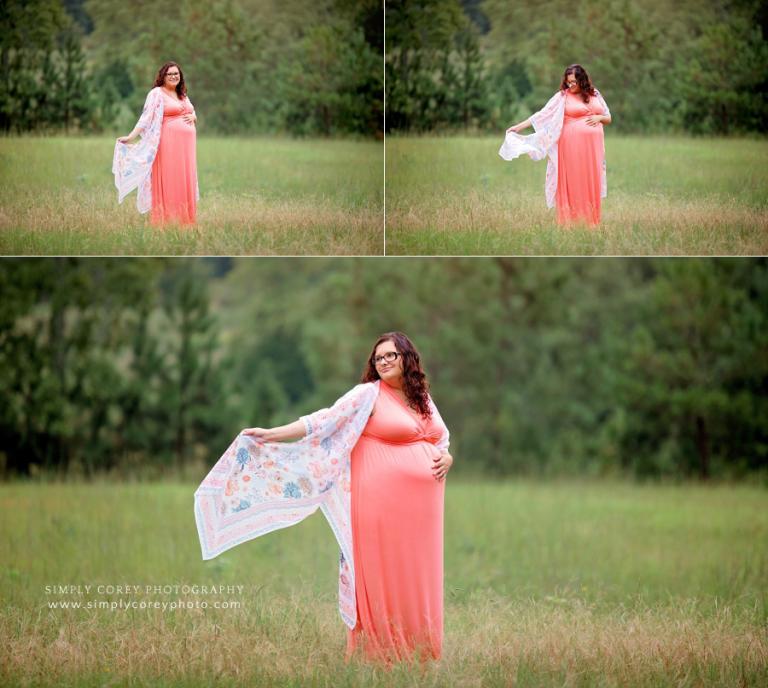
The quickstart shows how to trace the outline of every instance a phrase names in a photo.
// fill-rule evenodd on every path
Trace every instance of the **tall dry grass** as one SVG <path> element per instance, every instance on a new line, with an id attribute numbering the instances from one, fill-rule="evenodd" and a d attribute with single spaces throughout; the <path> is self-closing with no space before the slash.
<path id="1" fill-rule="evenodd" d="M 712 616 L 700 616 L 690 608 L 654 608 L 597 612 L 582 600 L 513 600 L 492 594 L 476 594 L 464 604 L 446 604 L 446 628 L 442 660 L 424 665 L 403 662 L 388 669 L 356 660 L 344 663 L 344 636 L 333 601 L 308 598 L 270 598 L 256 592 L 244 598 L 245 608 L 215 615 L 195 609 L 169 615 L 114 612 L 108 621 L 96 614 L 80 616 L 40 612 L 35 616 L 4 613 L 0 626 L 4 642 L 0 648 L 0 677 L 6 685 L 129 685 L 410 686 L 648 686 L 763 686 L 768 678 L 768 630 L 737 624 L 725 606 Z"/>
<path id="2" fill-rule="evenodd" d="M 35 203 L 26 205 L 22 215 L 13 216 L 5 209 L 0 209 L 0 251 L 6 254 L 23 255 L 379 255 L 383 252 L 383 233 L 381 212 L 371 209 L 342 209 L 327 201 L 276 200 L 242 197 L 217 193 L 209 196 L 201 206 L 196 226 L 169 225 L 162 228 L 153 227 L 128 204 L 117 208 L 101 199 L 63 194 L 49 196 Z"/>
<path id="3" fill-rule="evenodd" d="M 554 223 L 554 211 L 548 210 L 531 197 L 513 193 L 505 197 L 486 197 L 476 192 L 471 192 L 463 199 L 452 198 L 439 207 L 411 206 L 401 210 L 387 211 L 387 254 L 476 255 L 690 255 L 765 255 L 768 251 L 768 211 L 741 206 L 733 202 L 679 200 L 654 197 L 632 197 L 622 193 L 615 194 L 603 212 L 601 225 L 597 228 L 579 227 L 561 228 Z"/>

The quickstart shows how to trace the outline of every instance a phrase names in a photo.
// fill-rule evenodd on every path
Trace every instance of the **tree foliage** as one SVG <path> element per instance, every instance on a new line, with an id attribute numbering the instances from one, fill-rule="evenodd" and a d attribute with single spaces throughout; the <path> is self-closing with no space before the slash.
<path id="1" fill-rule="evenodd" d="M 617 129 L 634 132 L 685 131 L 704 134 L 763 133 L 768 123 L 766 68 L 768 61 L 764 4 L 755 1 L 737 2 L 712 1 L 667 3 L 660 0 L 590 0 L 578 3 L 555 0 L 546 3 L 475 0 L 436 2 L 429 0 L 399 0 L 387 3 L 387 130 L 428 130 L 457 128 L 498 131 L 538 110 L 557 89 L 565 66 L 576 62 L 584 65 L 610 105 Z M 443 67 L 464 59 L 474 77 L 469 83 Z M 467 50 L 467 23 L 482 35 L 478 49 Z M 413 36 L 433 36 L 434 13 L 439 13 L 440 39 L 422 43 Z M 474 102 L 471 115 L 449 106 L 463 98 Z M 407 88 L 407 84 L 425 84 L 424 89 Z"/>
<path id="2" fill-rule="evenodd" d="M 87 475 L 106 470 L 142 465 L 185 464 L 220 431 L 219 371 L 213 354 L 219 349 L 213 319 L 209 316 L 206 277 L 197 264 L 184 267 L 155 260 L 6 259 L 0 268 L 1 317 L 0 340 L 0 433 L 6 469 L 24 475 L 32 464 L 66 473 L 72 467 Z"/>
<path id="3" fill-rule="evenodd" d="M 768 471 L 768 263 L 763 259 L 604 259 L 384 259 L 142 260 L 8 259 L 0 268 L 0 432 L 7 471 L 25 473 L 32 463 L 65 471 L 74 466 L 85 472 L 211 465 L 242 427 L 278 425 L 330 404 L 358 380 L 374 339 L 385 330 L 407 331 L 421 351 L 436 401 L 451 431 L 457 470 L 499 475 L 626 474 L 641 477 L 737 478 Z"/>
<path id="4" fill-rule="evenodd" d="M 0 97 L 0 124 L 7 130 L 27 131 L 48 128 L 74 128 L 86 131 L 108 128 L 130 129 L 134 124 L 159 67 L 169 59 L 181 63 L 190 96 L 198 111 L 201 130 L 223 133 L 281 132 L 297 135 L 380 135 L 383 129 L 383 13 L 377 1 L 351 2 L 347 0 L 224 0 L 208 4 L 190 0 L 124 3 L 117 0 L 35 0 L 31 3 L 11 0 L 3 4 L 1 54 L 5 77 Z"/>
<path id="5" fill-rule="evenodd" d="M 18 132 L 45 129 L 90 127 L 97 109 L 93 86 L 86 78 L 85 56 L 81 46 L 81 31 L 58 0 L 33 0 L 29 2 L 8 1 L 3 3 L 0 9 L 0 63 L 2 70 L 0 81 L 0 128 L 6 132 Z"/>

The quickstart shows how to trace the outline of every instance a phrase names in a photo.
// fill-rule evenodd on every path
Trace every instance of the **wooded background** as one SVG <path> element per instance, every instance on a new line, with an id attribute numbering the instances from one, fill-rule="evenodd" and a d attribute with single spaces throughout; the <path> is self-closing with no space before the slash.
<path id="1" fill-rule="evenodd" d="M 295 135 L 382 134 L 385 70 L 388 131 L 499 131 L 539 110 L 557 88 L 565 66 L 577 61 L 585 66 L 612 109 L 615 129 L 626 132 L 764 133 L 768 127 L 768 45 L 768 6 L 760 0 L 607 0 L 527 2 L 500 0 L 387 0 L 386 5 L 386 69 L 382 65 L 384 53 L 384 12 L 379 0 L 160 0 L 125 3 L 117 0 L 7 0 L 0 10 L 0 128 L 7 132 L 128 130 L 133 126 L 159 65 L 170 59 L 181 62 L 202 131 L 221 133 L 285 133 Z"/>
<path id="2" fill-rule="evenodd" d="M 199 130 L 218 133 L 284 133 L 296 135 L 381 135 L 383 124 L 383 12 L 379 0 L 160 0 L 129 2 L 117 0 L 9 0 L 0 6 L 0 130 L 11 132 L 64 130 L 90 132 L 116 129 L 126 133 L 134 126 L 160 65 L 172 59 L 182 66 L 190 98 L 199 114 Z"/>
<path id="3" fill-rule="evenodd" d="M 565 66 L 582 63 L 605 98 L 613 116 L 612 128 L 624 132 L 658 132 L 681 131 L 703 134 L 765 133 L 768 123 L 768 48 L 764 39 L 768 30 L 768 5 L 760 0 L 588 0 L 576 3 L 563 0 L 512 2 L 505 0 L 388 0 L 386 4 L 386 125 L 388 131 L 503 130 L 541 108 L 559 87 Z"/>
<path id="4" fill-rule="evenodd" d="M 502 475 L 754 478 L 765 481 L 768 474 L 768 262 L 764 259 L 389 259 L 4 259 L 0 265 L 0 459 L 7 475 L 44 469 L 81 474 L 109 470 L 160 475 L 212 466 L 242 427 L 277 425 L 331 404 L 358 381 L 373 342 L 381 332 L 399 328 L 411 336 L 423 355 L 435 400 L 451 431 L 457 472 Z"/>

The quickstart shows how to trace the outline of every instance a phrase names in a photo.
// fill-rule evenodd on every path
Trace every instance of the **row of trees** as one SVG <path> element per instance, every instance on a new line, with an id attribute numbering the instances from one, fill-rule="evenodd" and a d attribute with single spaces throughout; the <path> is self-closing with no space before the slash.
<path id="1" fill-rule="evenodd" d="M 207 4 L 192 0 L 158 0 L 149 5 L 108 0 L 8 0 L 0 13 L 0 55 L 4 74 L 0 88 L 0 126 L 6 131 L 27 131 L 65 128 L 92 131 L 107 128 L 129 131 L 136 120 L 159 67 L 169 59 L 181 63 L 190 95 L 199 113 L 201 130 L 225 133 L 285 132 L 298 135 L 381 134 L 383 127 L 383 14 L 378 0 L 229 0 Z"/>
<path id="2" fill-rule="evenodd" d="M 140 470 L 211 466 L 242 426 L 281 424 L 331 403 L 357 381 L 376 335 L 397 328 L 413 337 L 423 355 L 436 400 L 451 431 L 457 470 L 491 474 L 570 474 L 692 477 L 739 477 L 768 471 L 768 262 L 762 259 L 650 260 L 388 259 L 137 260 L 7 259 L 0 268 L 0 447 L 7 471 L 25 474 L 33 463 L 65 471 L 72 467 L 91 473 L 103 469 Z"/>
<path id="3" fill-rule="evenodd" d="M 742 132 L 763 133 L 768 125 L 766 65 L 768 61 L 768 9 L 760 0 L 684 0 L 670 4 L 661 0 L 592 0 L 576 3 L 559 0 L 544 2 L 509 2 L 505 0 L 389 0 L 386 4 L 386 90 L 388 131 L 426 131 L 464 128 L 499 131 L 537 111 L 558 88 L 565 66 L 579 62 L 588 70 L 610 106 L 616 128 L 629 132 L 684 131 L 711 134 Z"/>
<path id="4" fill-rule="evenodd" d="M 100 119 L 99 103 L 95 100 L 88 80 L 84 54 L 81 45 L 81 31 L 59 1 L 41 0 L 37 2 L 4 1 L 0 13 L 0 64 L 2 68 L 0 79 L 0 127 L 4 132 L 42 129 L 54 125 L 67 131 L 75 127 L 90 127 Z"/>
<path id="5" fill-rule="evenodd" d="M 181 63 L 204 130 L 226 133 L 284 132 L 294 134 L 381 134 L 383 127 L 384 70 L 386 74 L 387 124 L 388 131 L 477 130 L 498 131 L 540 108 L 557 88 L 564 66 L 577 61 L 587 67 L 610 105 L 618 130 L 643 132 L 681 130 L 699 133 L 765 132 L 767 121 L 768 10 L 760 0 L 683 0 L 672 4 L 659 0 L 591 0 L 574 4 L 563 0 L 511 3 L 504 0 L 387 0 L 384 13 L 378 0 L 228 0 L 207 4 L 192 0 L 157 0 L 151 5 L 105 0 L 7 0 L 0 11 L 0 126 L 5 131 L 131 129 L 159 66 L 170 58 Z M 387 28 L 386 67 L 383 71 L 385 15 Z"/>
<path id="6" fill-rule="evenodd" d="M 222 433 L 221 368 L 216 358 L 220 350 L 205 281 L 199 264 L 153 260 L 87 260 L 63 259 L 29 260 L 6 259 L 0 267 L 0 357 L 1 363 L 0 442 L 8 471 L 25 474 L 32 463 L 66 473 L 73 465 L 87 474 L 119 467 L 127 469 L 154 464 L 164 470 L 170 465 L 181 467 L 199 451 L 208 452 Z"/>

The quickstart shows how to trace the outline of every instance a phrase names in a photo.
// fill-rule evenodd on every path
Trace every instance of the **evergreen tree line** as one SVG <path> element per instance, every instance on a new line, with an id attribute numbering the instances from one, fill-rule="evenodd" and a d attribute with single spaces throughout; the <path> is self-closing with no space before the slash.
<path id="1" fill-rule="evenodd" d="M 589 0 L 577 3 L 560 0 L 541 2 L 509 2 L 505 0 L 388 0 L 386 7 L 386 131 L 414 132 L 468 130 L 500 132 L 540 109 L 559 87 L 565 66 L 582 63 L 609 105 L 617 131 L 646 133 L 685 132 L 700 134 L 764 133 L 768 124 L 768 49 L 765 38 L 768 27 L 768 6 L 759 0 L 683 0 L 671 4 L 662 0 Z"/>
<path id="2" fill-rule="evenodd" d="M 0 460 L 7 474 L 27 474 L 35 466 L 63 473 L 204 471 L 211 466 L 242 427 L 280 425 L 331 403 L 358 381 L 373 342 L 382 331 L 399 328 L 409 334 L 421 351 L 435 399 L 451 431 L 457 472 L 491 475 L 617 475 L 641 478 L 766 478 L 768 472 L 768 262 L 763 259 L 550 259 L 386 259 L 199 260 L 7 259 L 0 269 Z"/>
<path id="3" fill-rule="evenodd" d="M 129 131 L 134 125 L 160 66 L 168 60 L 181 64 L 190 97 L 197 109 L 199 130 L 216 133 L 283 133 L 293 135 L 381 135 L 383 128 L 383 13 L 377 0 L 230 0 L 205 4 L 196 0 L 158 0 L 150 4 L 102 0 L 7 0 L 0 9 L 0 60 L 4 71 L 0 87 L 0 127 L 6 132 L 47 131 Z"/>

